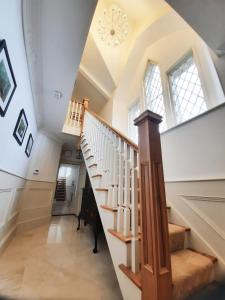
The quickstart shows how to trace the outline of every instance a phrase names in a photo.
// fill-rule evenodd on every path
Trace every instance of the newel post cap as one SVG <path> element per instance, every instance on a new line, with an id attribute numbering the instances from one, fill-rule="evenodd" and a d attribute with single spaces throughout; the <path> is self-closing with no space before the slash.
<path id="1" fill-rule="evenodd" d="M 158 124 L 162 122 L 162 117 L 159 115 L 149 110 L 145 110 L 141 115 L 134 120 L 134 125 L 137 126 L 138 126 L 145 121 L 149 120 L 150 121 L 154 123 Z"/>

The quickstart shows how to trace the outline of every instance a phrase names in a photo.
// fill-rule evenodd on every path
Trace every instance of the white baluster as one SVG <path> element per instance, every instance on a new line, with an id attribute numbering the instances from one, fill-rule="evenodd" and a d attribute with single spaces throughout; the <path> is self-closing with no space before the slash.
<path id="1" fill-rule="evenodd" d="M 124 169 L 125 167 L 124 174 L 124 205 L 129 207 L 130 205 L 130 166 L 129 153 L 130 147 L 126 144 L 128 143 L 124 143 Z"/>
<path id="2" fill-rule="evenodd" d="M 137 152 L 133 149 L 131 149 L 130 155 L 131 155 L 130 159 L 131 163 L 131 232 L 132 236 L 131 247 L 131 266 L 132 272 L 136 273 L 139 272 L 140 267 L 139 246 L 140 240 L 139 242 L 138 233 L 138 190 L 137 165 Z"/>
<path id="3" fill-rule="evenodd" d="M 121 233 L 121 234 L 123 233 L 124 225 L 124 211 L 123 207 L 118 207 L 117 214 L 117 231 Z"/>

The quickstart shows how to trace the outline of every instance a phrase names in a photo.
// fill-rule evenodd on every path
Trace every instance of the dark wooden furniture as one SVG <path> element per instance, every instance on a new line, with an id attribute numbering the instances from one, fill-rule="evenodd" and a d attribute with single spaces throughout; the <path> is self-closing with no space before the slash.
<path id="1" fill-rule="evenodd" d="M 97 253 L 98 251 L 98 247 L 97 249 L 98 243 L 98 238 L 99 234 L 103 231 L 103 229 L 96 202 L 88 174 L 86 176 L 86 180 L 85 187 L 83 190 L 82 202 L 81 206 L 81 210 L 78 217 L 78 225 L 77 230 L 81 229 L 80 228 L 81 223 L 81 219 L 84 220 L 84 224 L 85 226 L 88 224 L 92 227 L 94 236 L 94 246 L 93 253 Z"/>

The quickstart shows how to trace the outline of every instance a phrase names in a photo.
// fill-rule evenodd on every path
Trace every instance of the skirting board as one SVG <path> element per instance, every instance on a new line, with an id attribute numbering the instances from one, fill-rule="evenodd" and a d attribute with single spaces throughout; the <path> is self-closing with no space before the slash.
<path id="1" fill-rule="evenodd" d="M 49 214 L 48 216 L 44 216 L 40 218 L 29 220 L 24 222 L 18 223 L 17 228 L 17 232 L 23 232 L 21 231 L 32 229 L 42 225 L 45 224 L 50 221 L 51 217 Z"/>
<path id="2" fill-rule="evenodd" d="M 0 242 L 0 253 L 1 255 L 6 248 L 10 242 L 13 238 L 16 232 L 17 228 L 16 224 L 15 226 L 12 227 L 9 231 L 2 239 Z"/>

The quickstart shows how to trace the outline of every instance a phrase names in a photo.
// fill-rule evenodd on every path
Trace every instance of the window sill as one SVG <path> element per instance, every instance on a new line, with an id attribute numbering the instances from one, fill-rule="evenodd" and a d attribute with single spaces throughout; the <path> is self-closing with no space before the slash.
<path id="1" fill-rule="evenodd" d="M 160 135 L 162 135 L 166 134 L 171 131 L 177 128 L 185 125 L 192 122 L 192 121 L 196 121 L 195 120 L 204 116 L 216 110 L 221 108 L 221 107 L 225 106 L 225 102 L 222 103 L 208 110 L 203 113 L 196 116 L 190 119 L 176 125 L 171 127 L 168 129 L 160 133 Z"/>

